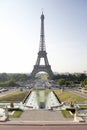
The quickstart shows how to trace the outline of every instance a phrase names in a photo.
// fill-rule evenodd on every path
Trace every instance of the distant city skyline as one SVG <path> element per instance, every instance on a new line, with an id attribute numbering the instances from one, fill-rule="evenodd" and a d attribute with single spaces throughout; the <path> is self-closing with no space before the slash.
<path id="1" fill-rule="evenodd" d="M 6 72 L 7 73 L 31 73 L 34 65 L 35 65 L 37 57 L 37 54 L 39 50 L 40 34 L 40 29 L 41 25 L 40 17 L 42 12 L 42 8 L 43 8 L 43 12 L 45 16 L 45 22 L 44 20 L 45 28 L 45 39 L 46 49 L 49 62 L 54 73 L 55 72 L 63 73 L 67 72 L 72 73 L 77 72 L 82 72 L 87 71 L 87 60 L 86 62 L 87 56 L 87 0 L 0 0 L 0 73 Z"/>

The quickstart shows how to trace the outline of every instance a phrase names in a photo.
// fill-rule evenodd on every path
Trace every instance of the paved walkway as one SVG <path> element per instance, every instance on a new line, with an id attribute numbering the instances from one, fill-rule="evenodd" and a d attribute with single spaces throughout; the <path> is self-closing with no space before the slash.
<path id="1" fill-rule="evenodd" d="M 87 124 L 82 124 L 84 123 L 80 124 L 72 124 L 68 125 L 70 124 L 65 124 L 64 126 L 64 124 L 50 125 L 49 124 L 47 125 L 42 124 L 41 126 L 41 124 L 35 125 L 25 124 L 27 125 L 23 124 L 6 124 L 8 125 L 4 124 L 0 125 L 0 130 L 87 130 Z"/>
<path id="2" fill-rule="evenodd" d="M 85 93 L 84 93 L 77 91 L 69 91 L 77 95 L 87 99 L 87 94 Z"/>
<path id="3" fill-rule="evenodd" d="M 24 111 L 20 118 L 16 118 L 18 119 L 14 118 L 11 120 L 25 121 L 64 121 L 69 120 L 67 121 L 72 120 L 74 119 L 72 118 L 68 119 L 64 118 L 61 112 L 62 111 L 57 110 L 53 111 L 45 110 L 28 110 Z"/>

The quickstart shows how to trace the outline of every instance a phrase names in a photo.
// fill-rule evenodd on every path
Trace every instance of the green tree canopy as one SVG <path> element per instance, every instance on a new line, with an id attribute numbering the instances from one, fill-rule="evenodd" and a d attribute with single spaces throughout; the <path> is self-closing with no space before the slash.
<path id="1" fill-rule="evenodd" d="M 58 82 L 58 83 L 60 86 L 65 85 L 65 79 L 61 78 L 63 79 L 59 79 Z"/>
<path id="2" fill-rule="evenodd" d="M 1 82 L 0 83 L 0 87 L 8 87 L 13 86 L 11 87 L 18 86 L 20 85 L 15 82 L 16 81 L 11 80 L 7 80 L 9 81 Z"/>

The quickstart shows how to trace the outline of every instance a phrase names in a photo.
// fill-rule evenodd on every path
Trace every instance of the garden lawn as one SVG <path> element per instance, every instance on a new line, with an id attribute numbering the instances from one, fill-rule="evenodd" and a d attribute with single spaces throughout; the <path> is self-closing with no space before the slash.
<path id="1" fill-rule="evenodd" d="M 57 95 L 61 102 L 70 102 L 68 103 L 73 102 L 82 102 L 87 101 L 87 99 L 86 99 L 75 94 L 70 93 L 72 92 L 66 91 L 61 92 L 61 90 L 54 90 L 55 94 Z"/>
<path id="2" fill-rule="evenodd" d="M 73 118 L 73 114 L 72 116 L 68 110 L 61 110 L 62 113 L 65 118 Z"/>
<path id="3" fill-rule="evenodd" d="M 20 118 L 21 114 L 22 116 L 23 111 L 19 110 L 16 110 L 13 115 L 8 116 L 11 118 Z"/>
<path id="4" fill-rule="evenodd" d="M 1 97 L 0 98 L 0 102 L 11 102 L 11 101 L 15 102 L 19 102 L 23 101 L 25 97 L 29 94 L 29 91 L 18 91 L 14 92 L 5 96 Z"/>

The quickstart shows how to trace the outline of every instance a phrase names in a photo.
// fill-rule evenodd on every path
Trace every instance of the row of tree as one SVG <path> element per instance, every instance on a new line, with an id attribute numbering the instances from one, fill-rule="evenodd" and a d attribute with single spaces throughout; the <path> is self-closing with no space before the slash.
<path id="1" fill-rule="evenodd" d="M 4 82 L 9 80 L 13 80 L 17 82 L 20 81 L 25 81 L 31 78 L 30 77 L 30 76 L 26 74 L 18 74 L 12 73 L 14 74 L 1 73 L 0 76 L 0 82 Z"/>
<path id="2" fill-rule="evenodd" d="M 53 80 L 59 81 L 58 82 L 58 83 L 61 87 L 62 85 L 69 86 L 75 86 L 77 84 L 81 84 L 82 86 L 86 86 L 87 84 L 87 75 L 83 73 L 78 73 L 80 74 L 58 74 L 53 76 Z M 17 82 L 22 81 L 26 81 L 32 78 L 30 76 L 29 74 L 13 74 L 1 73 L 0 76 L 0 83 L 1 85 L 0 86 L 5 86 L 3 85 L 9 84 L 10 81 L 10 85 L 13 84 L 13 85 Z"/>
<path id="3" fill-rule="evenodd" d="M 19 83 L 18 85 L 15 81 L 11 80 L 7 80 L 9 81 L 1 82 L 0 83 L 0 87 L 8 87 L 10 86 L 15 87 L 13 86 L 19 87 Z"/>
<path id="4" fill-rule="evenodd" d="M 79 73 L 81 74 L 67 74 L 69 75 L 61 74 L 62 75 L 59 74 L 54 76 L 53 79 L 53 80 L 57 80 L 59 85 L 62 86 L 62 85 L 67 86 L 76 86 L 74 85 L 79 84 L 83 87 L 85 87 L 87 84 L 87 75 L 83 73 Z"/>

